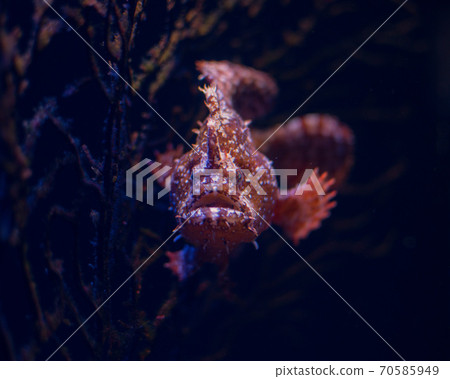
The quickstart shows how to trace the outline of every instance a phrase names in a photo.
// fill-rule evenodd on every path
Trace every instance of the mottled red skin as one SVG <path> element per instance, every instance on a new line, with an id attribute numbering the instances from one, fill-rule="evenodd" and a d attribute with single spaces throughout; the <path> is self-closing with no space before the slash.
<path id="1" fill-rule="evenodd" d="M 353 135 L 350 129 L 331 116 L 323 115 L 309 115 L 292 119 L 257 151 L 255 145 L 259 146 L 274 130 L 254 133 L 255 144 L 245 119 L 262 116 L 269 108 L 278 90 L 274 80 L 268 75 L 250 68 L 228 62 L 197 62 L 197 67 L 209 84 L 203 89 L 210 114 L 201 125 L 194 149 L 182 155 L 180 149 L 171 149 L 164 154 L 157 154 L 157 159 L 168 165 L 173 158 L 171 202 L 182 235 L 190 244 L 196 247 L 195 258 L 191 250 L 185 249 L 177 253 L 170 253 L 168 266 L 181 280 L 187 277 L 186 271 L 205 262 L 216 263 L 222 271 L 226 268 L 230 255 L 240 244 L 254 241 L 272 223 L 281 226 L 288 237 L 296 243 L 320 226 L 322 220 L 328 217 L 330 209 L 335 206 L 333 186 L 336 180 L 327 178 L 326 170 L 338 178 L 339 184 L 346 177 L 352 162 Z M 327 195 L 321 196 L 314 192 L 305 192 L 301 197 L 294 193 L 304 169 L 309 167 L 320 168 L 315 171 Z M 283 195 L 279 192 L 275 177 L 269 173 L 273 166 L 266 154 L 275 162 L 277 168 L 299 168 L 299 177 L 290 178 L 291 191 Z M 222 169 L 223 178 L 211 176 L 202 177 L 199 194 L 195 195 L 193 189 L 193 170 L 209 170 Z M 249 170 L 254 176 L 259 169 L 265 170 L 259 182 L 266 194 L 262 195 L 246 182 L 241 170 Z M 231 175 L 236 175 L 236 193 L 229 194 Z"/>
<path id="2" fill-rule="evenodd" d="M 261 218 L 272 220 L 278 190 L 275 178 L 270 175 L 271 163 L 263 154 L 256 152 L 249 130 L 244 121 L 230 106 L 219 89 L 215 86 L 207 87 L 204 90 L 210 114 L 200 127 L 195 149 L 183 155 L 177 162 L 172 175 L 172 183 L 171 202 L 180 224 L 187 220 L 180 231 L 187 241 L 199 249 L 198 260 L 220 263 L 227 261 L 229 253 L 239 244 L 252 241 L 268 227 Z M 215 176 L 205 176 L 201 178 L 200 195 L 194 195 L 193 190 L 193 170 L 221 169 L 223 173 L 222 190 L 217 182 L 218 190 L 211 189 Z M 255 189 L 250 186 L 250 192 L 243 193 L 248 184 L 242 171 L 249 170 L 254 176 L 259 169 L 265 170 L 259 183 L 267 195 L 258 195 Z M 236 174 L 236 195 L 230 195 L 230 171 Z"/>

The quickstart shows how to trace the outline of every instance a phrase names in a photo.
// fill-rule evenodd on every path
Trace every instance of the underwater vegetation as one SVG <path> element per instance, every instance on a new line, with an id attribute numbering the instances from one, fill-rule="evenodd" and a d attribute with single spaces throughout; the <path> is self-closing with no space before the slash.
<path id="1" fill-rule="evenodd" d="M 191 143 L 196 139 L 192 130 L 208 115 L 194 63 L 199 60 L 227 60 L 268 72 L 281 88 L 272 113 L 253 124 L 257 130 L 282 123 L 401 3 L 393 0 L 359 2 L 355 0 L 241 0 L 203 1 L 89 0 L 49 1 L 37 0 L 3 1 L 0 8 L 0 359 L 46 359 L 168 237 L 177 224 L 165 197 L 152 207 L 125 196 L 125 171 L 138 162 L 182 141 L 166 122 Z M 330 113 L 345 121 L 356 134 L 355 165 L 337 197 L 338 206 L 322 228 L 300 243 L 297 250 L 407 359 L 444 359 L 448 354 L 448 211 L 448 188 L 449 122 L 445 41 L 437 31 L 445 27 L 446 8 L 426 8 L 411 0 L 307 103 L 301 113 Z M 209 264 L 182 283 L 165 266 L 169 260 L 166 252 L 186 248 L 185 240 L 168 241 L 51 359 L 162 359 L 329 359 L 397 359 L 393 352 L 269 229 L 258 238 L 259 250 L 247 245 L 230 261 L 228 290 L 217 279 L 217 268 Z"/>

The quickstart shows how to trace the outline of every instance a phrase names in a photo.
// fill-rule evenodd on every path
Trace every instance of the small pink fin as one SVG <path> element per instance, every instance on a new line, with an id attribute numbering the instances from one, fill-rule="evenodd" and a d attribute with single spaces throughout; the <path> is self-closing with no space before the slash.
<path id="1" fill-rule="evenodd" d="M 171 167 L 172 169 L 157 179 L 158 185 L 164 186 L 167 178 L 171 175 L 175 166 L 176 162 L 183 154 L 183 145 L 179 145 L 175 148 L 173 148 L 173 144 L 169 143 L 166 151 L 162 153 L 158 151 L 155 151 L 155 155 L 157 162 L 158 162 L 165 166 Z"/>
<path id="2" fill-rule="evenodd" d="M 171 271 L 177 277 L 180 282 L 186 279 L 196 271 L 195 258 L 195 250 L 192 246 L 186 245 L 183 249 L 173 252 L 167 251 L 166 254 L 169 260 L 169 261 L 163 265 Z"/>

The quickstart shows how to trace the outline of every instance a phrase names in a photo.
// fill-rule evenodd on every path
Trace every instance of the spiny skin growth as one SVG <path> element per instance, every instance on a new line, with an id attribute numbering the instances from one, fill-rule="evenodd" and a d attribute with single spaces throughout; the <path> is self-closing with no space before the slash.
<path id="1" fill-rule="evenodd" d="M 353 137 L 351 130 L 333 117 L 325 115 L 309 115 L 293 119 L 276 133 L 277 138 L 269 139 L 264 145 L 263 153 L 256 149 L 274 130 L 251 133 L 246 118 L 262 116 L 268 109 L 278 91 L 276 84 L 270 76 L 250 68 L 228 62 L 208 62 L 202 61 L 197 63 L 197 67 L 209 84 L 200 90 L 205 94 L 209 115 L 200 126 L 194 149 L 182 155 L 180 148 L 157 156 L 162 160 L 175 159 L 171 176 L 172 187 L 171 200 L 181 233 L 186 240 L 197 248 L 194 259 L 191 249 L 169 254 L 170 261 L 168 265 L 181 279 L 186 277 L 187 250 L 189 254 L 190 266 L 212 261 L 225 270 L 230 255 L 239 244 L 253 241 L 274 222 L 282 227 L 287 236 L 296 243 L 320 226 L 322 220 L 329 216 L 329 210 L 336 205 L 332 199 L 336 193 L 333 189 L 334 179 L 327 179 L 328 168 L 341 181 L 346 176 L 351 165 Z M 288 169 L 294 168 L 299 169 L 299 176 L 287 183 L 292 187 L 286 194 L 279 191 L 276 179 L 272 172 L 273 167 Z M 303 171 L 313 163 L 320 163 L 320 167 L 312 166 L 318 182 L 325 191 L 322 195 L 312 191 L 309 183 L 300 182 Z M 286 167 L 276 167 L 268 157 L 282 163 Z M 313 156 L 320 158 L 313 162 L 306 158 Z"/>
<path id="2" fill-rule="evenodd" d="M 212 254 L 207 254 L 211 261 L 220 260 L 240 243 L 253 241 L 267 226 L 261 218 L 272 220 L 277 193 L 277 184 L 275 178 L 270 174 L 271 164 L 267 157 L 256 151 L 249 130 L 242 118 L 231 108 L 218 88 L 214 85 L 203 89 L 210 114 L 200 127 L 195 149 L 183 155 L 176 165 L 172 178 L 174 187 L 172 203 L 180 222 L 187 221 L 181 229 L 183 236 L 191 243 Z M 266 195 L 259 195 L 255 188 L 247 184 L 244 170 L 248 170 L 254 176 L 262 172 L 259 182 Z M 193 186 L 193 172 L 206 175 L 199 176 L 200 187 L 194 195 Z"/>

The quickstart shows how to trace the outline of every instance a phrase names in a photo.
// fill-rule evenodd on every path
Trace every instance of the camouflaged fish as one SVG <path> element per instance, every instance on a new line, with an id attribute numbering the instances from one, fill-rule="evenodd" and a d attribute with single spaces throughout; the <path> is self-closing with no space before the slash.
<path id="1" fill-rule="evenodd" d="M 187 249 L 174 253 L 168 253 L 170 260 L 168 266 L 182 279 L 197 266 L 205 262 L 213 262 L 225 270 L 230 256 L 240 244 L 252 242 L 273 223 L 280 226 L 288 238 L 296 244 L 314 230 L 320 227 L 321 221 L 329 216 L 330 209 L 334 207 L 335 188 L 345 179 L 352 163 L 353 134 L 349 128 L 332 116 L 315 114 L 294 118 L 277 130 L 278 126 L 264 131 L 249 129 L 250 121 L 264 115 L 272 106 L 278 91 L 277 85 L 271 76 L 251 68 L 225 61 L 199 61 L 197 67 L 208 84 L 200 89 L 205 95 L 209 115 L 199 126 L 194 149 L 183 154 L 181 145 L 162 154 L 157 153 L 157 159 L 173 168 L 168 174 L 171 178 L 171 204 L 176 216 L 180 233 L 195 249 Z M 288 187 L 287 191 L 280 191 L 273 169 L 297 169 L 297 174 L 285 178 Z M 308 169 L 312 174 L 306 182 L 304 174 Z M 323 190 L 321 194 L 314 190 L 319 186 Z"/>

